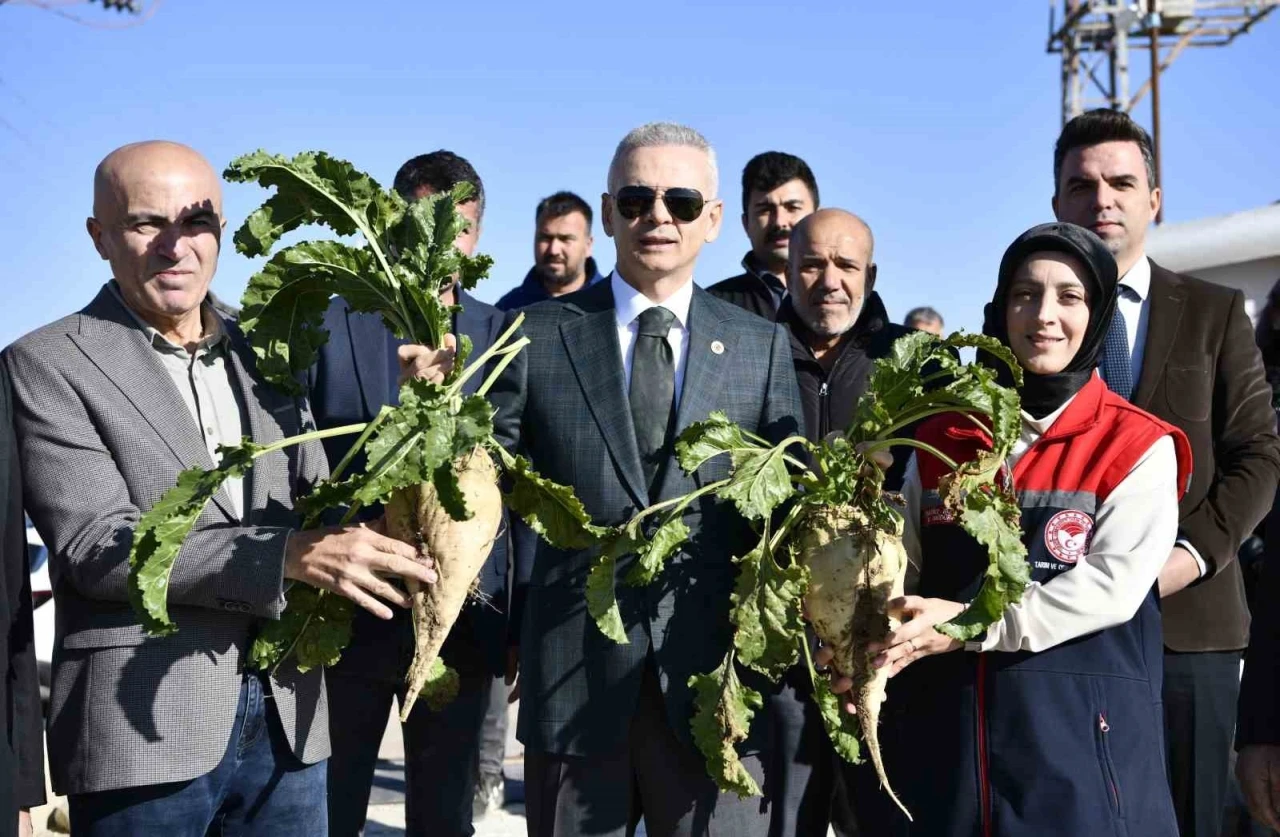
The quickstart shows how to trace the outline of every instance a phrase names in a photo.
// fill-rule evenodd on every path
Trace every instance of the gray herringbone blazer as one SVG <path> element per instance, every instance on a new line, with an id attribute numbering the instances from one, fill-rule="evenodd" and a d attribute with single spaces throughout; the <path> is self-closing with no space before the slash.
<path id="1" fill-rule="evenodd" d="M 57 619 L 48 738 L 53 787 L 59 794 L 81 793 L 189 779 L 210 771 L 224 754 L 232 730 L 248 645 L 262 620 L 277 618 L 283 607 L 282 577 L 285 542 L 298 521 L 291 508 L 302 487 L 328 474 L 319 442 L 259 458 L 250 474 L 245 519 L 235 519 L 225 489 L 210 502 L 179 555 L 171 579 L 169 601 L 178 634 L 148 640 L 126 599 L 127 561 L 135 521 L 173 485 L 183 467 L 213 464 L 190 413 L 141 329 L 106 286 L 85 309 L 21 338 L 3 352 L 13 383 L 16 426 L 24 474 L 26 508 L 49 550 Z M 283 666 L 269 687 L 290 745 L 304 762 L 316 762 L 330 753 L 322 673 Z M 302 405 L 255 377 L 252 353 L 235 324 L 228 322 L 233 344 L 228 373 L 244 398 L 245 426 L 256 442 L 267 443 L 297 434 L 310 419 Z"/>
<path id="2" fill-rule="evenodd" d="M 522 632 L 520 738 L 531 749 L 568 755 L 599 755 L 625 746 L 647 655 L 654 654 L 672 728 L 687 741 L 692 702 L 689 677 L 718 667 L 730 645 L 729 606 L 737 571 L 732 559 L 754 546 L 753 534 L 732 505 L 707 498 L 691 506 L 684 518 L 693 536 L 649 588 L 626 587 L 621 583 L 635 558 L 628 555 L 617 565 L 617 598 L 630 643 L 620 646 L 600 633 L 585 610 L 585 579 L 595 551 L 558 551 L 540 540 L 527 593 Z M 605 280 L 571 295 L 527 308 L 523 331 L 532 341 L 489 395 L 496 409 L 495 432 L 500 442 L 525 453 L 542 475 L 573 488 L 597 524 L 618 524 L 649 503 L 632 422 L 610 283 Z M 689 315 L 689 351 L 677 414 L 677 433 L 719 409 L 745 429 L 776 442 L 801 431 L 802 413 L 787 334 L 783 328 L 695 288 Z M 727 457 L 718 457 L 688 476 L 672 458 L 666 463 L 658 499 L 677 497 L 728 474 Z M 747 748 L 761 744 L 756 733 Z"/>

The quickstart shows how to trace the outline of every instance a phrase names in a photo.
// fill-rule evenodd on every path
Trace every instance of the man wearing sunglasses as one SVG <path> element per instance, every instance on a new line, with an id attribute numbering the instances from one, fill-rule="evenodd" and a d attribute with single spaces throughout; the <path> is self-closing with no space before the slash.
<path id="1" fill-rule="evenodd" d="M 723 456 L 686 475 L 673 457 L 674 440 L 684 428 L 719 409 L 744 429 L 776 442 L 801 430 L 802 415 L 786 331 L 698 289 L 692 280 L 698 254 L 719 232 L 722 214 L 713 149 L 698 132 L 680 125 L 659 123 L 636 128 L 618 144 L 602 201 L 602 225 L 616 247 L 616 269 L 607 280 L 525 310 L 524 332 L 532 341 L 492 391 L 497 439 L 527 456 L 540 474 L 573 487 L 596 524 L 617 525 L 650 504 L 682 495 L 728 474 Z M 718 668 L 730 644 L 729 599 L 737 575 L 733 557 L 751 549 L 752 532 L 731 504 L 708 500 L 695 505 L 684 518 L 692 534 L 648 587 L 624 584 L 636 558 L 626 555 L 616 565 L 615 592 L 628 644 L 606 638 L 585 610 L 585 585 L 594 550 L 557 550 L 540 541 L 527 594 L 521 653 L 522 698 L 518 734 L 526 748 L 525 783 L 529 833 L 535 837 L 621 837 L 643 817 L 649 837 L 768 834 L 771 803 L 718 792 L 690 735 L 691 676 Z M 746 769 L 764 786 L 761 751 L 768 737 L 764 712 L 759 714 L 742 751 Z M 738 671 L 744 682 L 759 690 L 768 687 L 749 671 Z"/>

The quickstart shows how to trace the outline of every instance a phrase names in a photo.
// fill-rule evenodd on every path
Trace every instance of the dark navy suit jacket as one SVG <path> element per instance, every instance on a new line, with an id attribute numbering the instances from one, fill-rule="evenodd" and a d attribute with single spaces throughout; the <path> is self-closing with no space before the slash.
<path id="1" fill-rule="evenodd" d="M 398 362 L 395 349 L 406 342 L 393 337 L 378 315 L 352 312 L 341 298 L 334 298 L 324 318 L 330 336 L 310 374 L 311 403 L 317 425 L 321 429 L 372 420 L 384 404 L 398 404 Z M 461 672 L 487 671 L 497 677 L 506 670 L 509 535 L 505 521 L 479 577 L 481 600 L 467 603 L 442 650 L 444 661 Z M 352 642 L 334 670 L 339 673 L 400 683 L 414 653 L 409 611 L 394 607 L 395 618 L 386 622 L 357 607 Z M 455 316 L 454 333 L 471 337 L 474 358 L 489 347 L 501 332 L 503 312 L 460 291 L 461 312 Z M 331 467 L 344 457 L 357 437 L 349 435 L 323 440 Z M 467 394 L 476 391 L 485 376 L 477 373 L 463 386 Z M 381 508 L 365 510 L 362 520 L 381 516 Z M 350 467 L 363 468 L 363 454 Z"/>

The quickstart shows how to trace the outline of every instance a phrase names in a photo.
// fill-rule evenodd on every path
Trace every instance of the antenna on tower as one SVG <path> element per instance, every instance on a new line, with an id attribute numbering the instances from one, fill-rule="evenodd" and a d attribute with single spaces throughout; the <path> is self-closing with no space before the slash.
<path id="1" fill-rule="evenodd" d="M 1050 0 L 1048 52 L 1061 54 L 1061 117 L 1063 123 L 1091 108 L 1104 107 L 1130 113 L 1149 90 L 1152 95 L 1152 128 L 1157 184 L 1161 178 L 1159 93 L 1160 76 L 1187 47 L 1226 47 L 1280 6 L 1280 0 L 1255 0 L 1251 2 L 1226 2 L 1222 0 L 1135 0 L 1126 3 L 1113 0 Z M 1131 96 L 1130 51 L 1147 50 L 1151 59 L 1148 77 Z"/>

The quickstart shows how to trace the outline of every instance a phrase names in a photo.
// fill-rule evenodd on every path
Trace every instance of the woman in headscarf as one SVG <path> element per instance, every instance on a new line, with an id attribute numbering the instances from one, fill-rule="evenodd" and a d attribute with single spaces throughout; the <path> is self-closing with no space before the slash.
<path id="1" fill-rule="evenodd" d="M 1161 625 L 1155 583 L 1177 536 L 1178 501 L 1191 469 L 1190 447 L 1182 433 L 1110 392 L 1096 371 L 1117 296 L 1117 265 L 1101 240 L 1082 227 L 1057 223 L 1038 226 L 1018 237 L 1005 253 L 983 331 L 1010 348 L 1022 367 L 1022 433 L 1005 466 L 1019 500 L 1032 584 L 978 640 L 960 644 L 933 629 L 958 614 L 978 591 L 988 565 L 988 551 L 962 530 L 942 505 L 936 488 L 947 468 L 933 455 L 919 452 L 908 466 L 905 542 L 920 575 L 914 593 L 891 604 L 905 622 L 889 637 L 876 661 L 898 675 L 885 708 L 893 731 L 885 734 L 890 779 L 915 817 L 907 833 L 940 837 L 1018 837 L 1124 835 L 1178 837 L 1163 757 Z M 988 435 L 963 417 L 948 414 L 929 421 L 916 436 L 960 462 L 991 444 Z"/>

